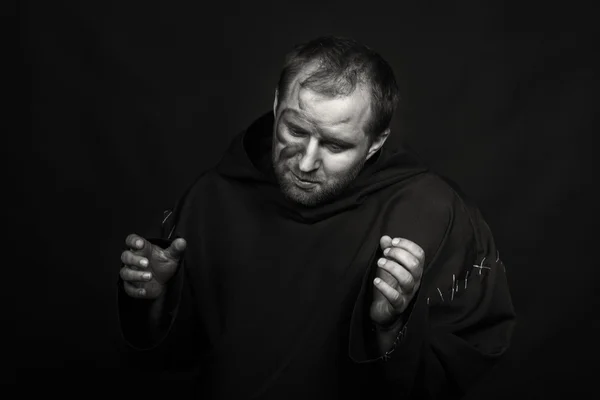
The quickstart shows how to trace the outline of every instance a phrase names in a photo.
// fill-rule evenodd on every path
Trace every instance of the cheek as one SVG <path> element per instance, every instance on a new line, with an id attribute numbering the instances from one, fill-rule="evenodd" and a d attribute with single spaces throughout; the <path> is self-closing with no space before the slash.
<path id="1" fill-rule="evenodd" d="M 286 160 L 294 157 L 302 151 L 302 145 L 300 144 L 288 142 L 289 143 L 279 145 L 280 149 L 280 158 Z"/>
<path id="2" fill-rule="evenodd" d="M 275 151 L 277 156 L 279 160 L 285 160 L 291 158 L 295 156 L 302 151 L 303 147 L 303 143 L 298 141 L 283 132 L 281 128 L 276 131 L 276 142 Z"/>
<path id="3" fill-rule="evenodd" d="M 353 166 L 355 166 L 359 160 L 357 153 L 353 152 L 344 152 L 346 153 L 332 154 L 328 154 L 323 157 L 323 167 L 326 174 L 330 177 L 341 176 L 351 170 Z"/>
<path id="4" fill-rule="evenodd" d="M 285 133 L 283 131 L 283 127 L 280 125 L 278 125 L 275 131 L 275 137 L 278 144 L 283 144 L 287 142 Z"/>

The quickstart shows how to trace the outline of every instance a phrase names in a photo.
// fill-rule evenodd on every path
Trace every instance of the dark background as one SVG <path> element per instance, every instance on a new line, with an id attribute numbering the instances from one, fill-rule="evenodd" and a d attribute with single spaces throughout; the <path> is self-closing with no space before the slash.
<path id="1" fill-rule="evenodd" d="M 598 48 L 593 5 L 582 7 L 574 2 L 546 3 L 466 1 L 377 3 L 352 1 L 328 3 L 234 2 L 218 5 L 200 2 L 110 1 L 19 2 L 20 47 L 26 79 L 20 89 L 28 116 L 10 136 L 16 141 L 9 154 L 20 162 L 8 170 L 16 180 L 18 209 L 19 228 L 11 233 L 25 238 L 13 250 L 22 257 L 15 269 L 24 274 L 10 289 L 18 291 L 18 346 L 14 347 L 17 379 L 22 383 L 59 377 L 59 383 L 95 380 L 108 387 L 133 373 L 132 384 L 141 384 L 132 371 L 118 369 L 122 362 L 117 346 L 116 281 L 126 234 L 143 231 L 160 222 L 163 209 L 171 206 L 194 177 L 217 162 L 233 136 L 270 107 L 283 56 L 295 44 L 325 33 L 350 36 L 378 50 L 393 66 L 403 94 L 403 109 L 395 116 L 392 145 L 405 141 L 439 172 L 455 180 L 478 203 L 494 233 L 509 278 L 519 322 L 509 354 L 488 379 L 475 387 L 470 398 L 503 399 L 507 397 L 538 398 L 594 394 L 598 351 L 597 283 L 596 208 L 593 138 L 598 130 L 598 69 L 594 62 Z"/>

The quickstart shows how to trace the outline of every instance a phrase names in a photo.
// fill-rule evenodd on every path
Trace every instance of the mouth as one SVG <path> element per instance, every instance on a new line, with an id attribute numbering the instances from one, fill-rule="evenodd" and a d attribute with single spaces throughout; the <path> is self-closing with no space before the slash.
<path id="1" fill-rule="evenodd" d="M 291 173 L 295 182 L 296 186 L 300 187 L 302 189 L 311 189 L 317 186 L 318 182 L 314 181 L 307 181 L 302 179 L 298 177 L 293 173 Z"/>

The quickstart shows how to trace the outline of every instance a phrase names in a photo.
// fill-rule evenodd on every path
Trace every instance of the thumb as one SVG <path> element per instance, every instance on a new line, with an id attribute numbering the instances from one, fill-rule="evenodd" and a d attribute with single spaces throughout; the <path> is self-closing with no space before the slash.
<path id="1" fill-rule="evenodd" d="M 386 235 L 385 235 L 381 237 L 380 242 L 381 249 L 384 250 L 387 248 L 392 246 L 392 239 L 390 236 Z"/>
<path id="2" fill-rule="evenodd" d="M 171 244 L 165 251 L 165 255 L 173 259 L 179 259 L 179 258 L 184 251 L 187 245 L 187 243 L 184 238 L 179 238 L 175 240 L 174 240 Z"/>

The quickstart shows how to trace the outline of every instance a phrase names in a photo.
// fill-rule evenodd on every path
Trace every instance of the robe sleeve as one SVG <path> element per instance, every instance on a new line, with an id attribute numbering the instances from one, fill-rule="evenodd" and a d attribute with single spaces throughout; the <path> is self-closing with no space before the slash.
<path id="1" fill-rule="evenodd" d="M 377 351 L 375 332 L 370 322 L 369 311 L 375 267 L 371 267 L 363 283 L 355 308 L 350 333 L 349 356 L 354 362 L 371 365 L 375 372 L 382 391 L 399 397 L 406 396 L 423 399 L 445 399 L 458 398 L 466 393 L 473 384 L 492 368 L 508 348 L 514 327 L 516 318 L 509 291 L 504 265 L 500 259 L 491 231 L 478 209 L 461 202 L 452 208 L 448 225 L 436 250 L 426 265 L 420 288 L 411 302 L 405 323 L 392 349 L 384 356 Z"/>

